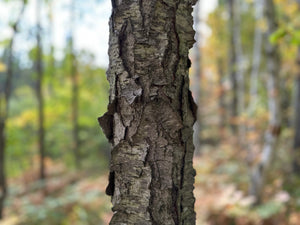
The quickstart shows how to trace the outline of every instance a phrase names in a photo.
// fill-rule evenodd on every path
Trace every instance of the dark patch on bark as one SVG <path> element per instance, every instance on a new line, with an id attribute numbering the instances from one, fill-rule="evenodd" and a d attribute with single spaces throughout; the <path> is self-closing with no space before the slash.
<path id="1" fill-rule="evenodd" d="M 114 178 L 115 180 L 115 175 L 114 171 L 113 171 L 109 173 L 109 182 L 107 187 L 106 188 L 106 192 L 105 190 L 106 195 L 111 196 L 113 196 L 114 192 L 115 185 Z"/>
<path id="2" fill-rule="evenodd" d="M 98 118 L 98 122 L 104 133 L 107 139 L 112 143 L 113 137 L 113 117 L 115 110 L 116 105 L 115 101 L 108 105 L 108 110 L 103 116 Z"/>
<path id="3" fill-rule="evenodd" d="M 189 58 L 187 60 L 187 67 L 190 68 L 191 66 L 191 62 Z"/>
<path id="4" fill-rule="evenodd" d="M 195 119 L 196 122 L 197 118 L 197 113 L 198 107 L 193 98 L 191 91 L 189 89 L 188 93 L 188 97 L 189 101 L 191 107 L 190 107 L 192 111 L 193 116 Z"/>

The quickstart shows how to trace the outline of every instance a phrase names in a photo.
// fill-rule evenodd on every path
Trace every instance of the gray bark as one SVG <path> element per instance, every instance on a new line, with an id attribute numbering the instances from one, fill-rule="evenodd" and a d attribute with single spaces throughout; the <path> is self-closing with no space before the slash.
<path id="1" fill-rule="evenodd" d="M 193 187 L 195 172 L 192 163 L 194 149 L 193 142 L 193 131 L 192 127 L 195 121 L 196 108 L 189 90 L 189 81 L 188 72 L 190 65 L 188 53 L 194 42 L 194 32 L 192 28 L 192 6 L 197 1 L 183 0 L 176 0 L 121 1 L 112 1 L 113 10 L 110 22 L 109 56 L 110 62 L 107 74 L 110 85 L 110 103 L 108 107 L 108 112 L 98 119 L 104 132 L 112 145 L 109 185 L 106 190 L 107 194 L 112 196 L 114 214 L 110 224 L 147 225 L 154 224 L 169 225 L 186 224 L 190 225 L 195 224 L 195 220 Z"/>
<path id="2" fill-rule="evenodd" d="M 269 126 L 265 134 L 264 147 L 263 145 L 262 154 L 258 163 L 253 169 L 251 175 L 251 179 L 250 194 L 255 196 L 257 203 L 260 203 L 263 197 L 264 186 L 266 181 L 268 177 L 268 173 L 274 161 L 275 155 L 275 148 L 276 148 L 281 127 L 280 97 L 279 90 L 279 82 L 280 60 L 278 46 L 269 42 L 269 38 L 267 38 L 266 45 L 267 63 L 268 80 L 267 81 L 268 101 L 269 117 Z M 278 26 L 276 16 L 275 10 L 275 6 L 273 0 L 265 0 L 264 9 L 265 16 L 267 21 L 268 28 L 267 33 L 267 37 L 269 37 L 275 30 L 276 32 Z"/>
<path id="3" fill-rule="evenodd" d="M 0 98 L 0 221 L 3 217 L 3 213 L 4 203 L 7 193 L 7 185 L 5 167 L 5 158 L 6 138 L 5 134 L 6 130 L 6 122 L 8 117 L 9 109 L 9 104 L 11 95 L 12 83 L 14 73 L 13 68 L 13 56 L 15 37 L 18 32 L 18 26 L 24 12 L 25 8 L 25 0 L 22 3 L 22 7 L 17 19 L 12 26 L 13 32 L 8 48 L 7 73 L 4 89 L 4 98 Z"/>

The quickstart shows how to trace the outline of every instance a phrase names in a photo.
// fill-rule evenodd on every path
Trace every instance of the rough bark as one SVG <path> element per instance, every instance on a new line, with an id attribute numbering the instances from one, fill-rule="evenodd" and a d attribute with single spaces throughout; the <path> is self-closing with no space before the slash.
<path id="1" fill-rule="evenodd" d="M 5 158 L 6 138 L 5 134 L 6 128 L 6 122 L 8 117 L 10 97 L 11 97 L 12 85 L 13 77 L 14 73 L 13 66 L 13 56 L 15 37 L 18 32 L 18 26 L 24 12 L 25 8 L 25 0 L 22 3 L 21 10 L 16 21 L 12 25 L 13 34 L 8 47 L 7 73 L 5 82 L 4 91 L 4 97 L 2 98 L 0 91 L 0 221 L 3 217 L 3 212 L 4 202 L 6 197 L 7 191 L 7 187 L 5 167 Z"/>
<path id="2" fill-rule="evenodd" d="M 191 88 L 195 102 L 196 102 L 198 106 L 200 102 L 201 90 L 200 84 L 201 76 L 201 55 L 200 44 L 201 36 L 199 28 L 200 24 L 200 1 L 198 1 L 194 8 L 194 25 L 196 32 L 195 37 L 196 43 L 194 44 L 193 53 L 194 57 L 193 66 L 193 82 Z M 201 119 L 200 112 L 200 108 L 198 108 L 197 115 L 197 120 L 193 127 L 194 131 L 194 136 L 193 140 L 195 147 L 196 152 L 200 152 L 200 140 L 201 124 L 200 117 Z"/>
<path id="3" fill-rule="evenodd" d="M 73 148 L 73 152 L 75 160 L 75 164 L 76 168 L 80 168 L 81 166 L 79 144 L 79 125 L 78 121 L 79 93 L 78 77 L 77 66 L 76 58 L 74 48 L 74 40 L 75 18 L 75 1 L 73 0 L 71 3 L 71 24 L 70 29 L 71 27 L 70 44 L 70 57 L 71 65 L 70 69 L 71 73 L 72 89 L 72 98 L 71 102 L 72 112 L 72 120 Z"/>
<path id="4" fill-rule="evenodd" d="M 194 32 L 192 28 L 192 6 L 197 1 L 183 0 L 151 0 L 145 1 L 113 0 L 112 4 L 113 8 L 110 24 L 109 56 L 110 62 L 107 74 L 110 85 L 110 102 L 108 108 L 108 112 L 98 119 L 104 132 L 112 145 L 109 185 L 106 190 L 107 194 L 112 196 L 114 214 L 110 224 L 146 225 L 155 224 L 173 225 L 182 224 L 190 225 L 195 224 L 193 187 L 195 172 L 192 165 L 192 161 L 194 149 L 193 142 L 193 131 L 192 127 L 195 121 L 196 108 L 189 90 L 189 82 L 188 71 L 191 64 L 187 54 L 194 42 Z"/>
<path id="5" fill-rule="evenodd" d="M 44 162 L 45 158 L 45 139 L 44 118 L 44 106 L 43 85 L 43 76 L 42 53 L 41 32 L 41 26 L 40 22 L 41 16 L 40 17 L 41 9 L 41 2 L 37 1 L 36 9 L 37 31 L 36 36 L 37 46 L 36 65 L 37 81 L 37 85 L 36 92 L 38 104 L 38 141 L 40 160 L 40 178 L 41 180 L 45 179 L 45 166 Z"/>
<path id="6" fill-rule="evenodd" d="M 233 131 L 234 132 L 238 131 L 237 130 L 236 122 L 238 115 L 238 80 L 237 67 L 236 63 L 237 61 L 237 57 L 236 52 L 237 54 L 235 39 L 235 0 L 228 0 L 229 14 L 230 17 L 229 22 L 230 37 L 229 54 L 229 72 L 230 76 L 232 93 L 231 102 L 231 113 L 230 124 Z"/>
<path id="7" fill-rule="evenodd" d="M 298 72 L 295 82 L 296 93 L 295 102 L 295 107 L 294 111 L 295 115 L 295 122 L 294 120 L 295 128 L 294 141 L 293 145 L 294 153 L 293 167 L 294 173 L 300 176 L 300 47 L 299 45 L 298 50 L 297 58 L 296 60 L 297 64 Z M 298 7 L 300 10 L 300 0 L 298 0 Z"/>
<path id="8" fill-rule="evenodd" d="M 279 79 L 280 63 L 279 50 L 277 44 L 271 44 L 269 40 L 269 36 L 275 31 L 276 31 L 278 26 L 277 21 L 275 10 L 275 6 L 273 0 L 265 0 L 264 5 L 264 11 L 268 26 L 266 44 L 267 66 L 268 78 L 267 83 L 268 99 L 269 121 L 269 127 L 265 133 L 265 137 L 264 144 L 261 155 L 260 160 L 257 165 L 253 169 L 251 175 L 251 179 L 250 194 L 256 196 L 256 203 L 260 203 L 263 196 L 264 186 L 267 179 L 269 171 L 274 161 L 275 156 L 275 152 L 281 127 L 280 97 L 279 90 Z"/>

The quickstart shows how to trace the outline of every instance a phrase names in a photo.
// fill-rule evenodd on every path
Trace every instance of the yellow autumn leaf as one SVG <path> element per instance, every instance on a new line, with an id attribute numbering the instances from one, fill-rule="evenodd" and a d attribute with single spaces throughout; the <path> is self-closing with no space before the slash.
<path id="1" fill-rule="evenodd" d="M 6 102 L 5 95 L 4 93 L 0 93 L 0 117 L 5 116 L 6 106 Z"/>
<path id="2" fill-rule="evenodd" d="M 2 62 L 0 60 L 0 72 L 5 72 L 6 70 L 6 65 Z"/>
<path id="3" fill-rule="evenodd" d="M 14 225 L 18 224 L 19 220 L 20 219 L 16 216 L 10 216 L 6 218 L 0 222 L 0 225 Z"/>
<path id="4" fill-rule="evenodd" d="M 257 25 L 261 30 L 261 31 L 265 32 L 266 31 L 268 27 L 266 19 L 261 19 L 257 21 Z"/>
<path id="5" fill-rule="evenodd" d="M 11 126 L 20 127 L 24 127 L 28 124 L 35 124 L 37 119 L 37 115 L 35 111 L 31 110 L 28 110 L 24 112 L 19 116 L 14 118 L 10 118 L 9 123 Z"/>

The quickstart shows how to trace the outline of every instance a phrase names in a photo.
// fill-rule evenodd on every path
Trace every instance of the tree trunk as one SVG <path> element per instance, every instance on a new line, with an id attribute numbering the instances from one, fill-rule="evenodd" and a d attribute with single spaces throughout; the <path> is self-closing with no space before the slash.
<path id="1" fill-rule="evenodd" d="M 37 79 L 37 89 L 38 111 L 38 134 L 40 161 L 40 178 L 41 180 L 45 179 L 45 166 L 44 162 L 45 156 L 45 146 L 44 141 L 45 137 L 44 122 L 44 106 L 43 85 L 43 76 L 42 55 L 41 33 L 41 26 L 40 22 L 41 16 L 40 17 L 41 10 L 40 1 L 37 1 L 36 9 L 37 29 L 36 37 L 37 43 L 36 67 Z"/>
<path id="2" fill-rule="evenodd" d="M 236 132 L 238 127 L 239 140 L 244 140 L 245 132 L 245 125 L 238 123 L 238 116 L 244 112 L 244 90 L 245 88 L 244 79 L 243 56 L 240 29 L 240 0 L 228 0 L 229 7 L 230 23 L 230 66 L 229 64 L 230 71 L 232 90 L 232 105 L 231 126 L 234 132 Z"/>
<path id="3" fill-rule="evenodd" d="M 258 78 L 261 61 L 262 40 L 263 34 L 259 24 L 261 22 L 263 15 L 263 1 L 265 0 L 255 0 L 254 5 L 255 3 L 255 16 L 256 22 L 254 38 L 254 45 L 252 59 L 252 65 L 250 79 L 251 79 L 250 90 L 250 102 L 248 108 L 248 112 L 250 116 L 252 116 L 255 110 L 256 104 L 257 104 L 258 88 Z"/>
<path id="4" fill-rule="evenodd" d="M 219 120 L 220 136 L 222 136 L 226 125 L 226 120 L 227 118 L 226 111 L 225 92 L 223 82 L 224 71 L 223 67 L 223 61 L 221 57 L 220 56 L 217 60 L 218 77 L 219 93 L 218 99 L 219 111 Z"/>
<path id="5" fill-rule="evenodd" d="M 298 71 L 299 71 L 295 81 L 296 92 L 295 105 L 295 111 L 294 109 L 295 115 L 295 123 L 294 121 L 295 126 L 295 130 L 293 147 L 294 151 L 293 164 L 293 169 L 294 173 L 300 176 L 300 47 L 298 50 L 298 57 L 297 61 L 298 67 Z"/>
<path id="6" fill-rule="evenodd" d="M 269 37 L 275 30 L 276 32 L 278 26 L 276 16 L 275 10 L 275 6 L 272 0 L 265 0 L 264 5 L 265 16 L 268 24 L 266 48 L 267 60 L 267 64 L 268 78 L 267 83 L 268 97 L 269 119 L 269 126 L 265 134 L 264 146 L 263 147 L 262 154 L 258 163 L 253 169 L 251 175 L 251 179 L 250 194 L 256 196 L 256 203 L 260 203 L 262 199 L 265 182 L 268 177 L 268 173 L 273 163 L 275 156 L 275 148 L 276 148 L 281 127 L 280 97 L 279 90 L 279 82 L 280 60 L 278 46 L 270 43 Z"/>
<path id="7" fill-rule="evenodd" d="M 200 24 L 200 1 L 198 1 L 194 8 L 194 26 L 196 30 L 196 36 L 195 34 L 196 43 L 194 44 L 193 55 L 194 53 L 193 70 L 193 80 L 191 88 L 194 98 L 195 102 L 199 105 L 200 101 L 201 91 L 200 85 L 201 75 L 201 55 L 200 44 L 201 36 L 199 28 Z M 197 116 L 197 120 L 194 125 L 193 130 L 194 128 L 194 136 L 193 141 L 195 146 L 195 150 L 199 153 L 200 149 L 200 133 L 201 129 L 200 114 L 200 108 L 198 108 Z"/>
<path id="8" fill-rule="evenodd" d="M 54 38 L 54 34 L 53 34 L 55 30 L 53 18 L 53 9 L 54 1 L 50 1 L 48 2 L 49 6 L 48 16 L 49 22 L 49 33 L 51 34 L 50 43 L 51 41 L 50 48 L 50 58 L 48 66 L 49 66 L 50 79 L 49 88 L 50 93 L 53 94 L 54 90 L 53 91 L 53 86 L 55 78 L 55 58 L 54 53 L 55 55 Z"/>
<path id="9" fill-rule="evenodd" d="M 294 173 L 300 176 L 300 46 L 298 47 L 297 62 L 298 73 L 295 82 L 296 93 L 295 102 L 295 111 L 294 109 L 295 117 L 295 123 L 294 121 L 295 127 L 294 141 L 293 145 L 294 153 L 293 167 Z M 300 10 L 300 0 L 298 0 L 298 6 Z"/>
<path id="10" fill-rule="evenodd" d="M 234 0 L 233 13 L 233 24 L 234 22 L 233 31 L 234 31 L 233 36 L 235 47 L 235 51 L 236 59 L 235 63 L 237 80 L 238 84 L 238 94 L 237 92 L 238 98 L 238 116 L 240 116 L 244 113 L 245 103 L 244 96 L 245 90 L 244 73 L 243 58 L 244 58 L 243 54 L 241 38 L 241 28 L 240 22 L 241 24 L 240 7 L 240 0 Z M 245 125 L 240 120 L 238 125 L 239 133 L 239 141 L 242 142 L 245 138 Z M 243 144 L 245 143 L 241 143 L 239 144 Z"/>
<path id="11" fill-rule="evenodd" d="M 229 24 L 230 35 L 229 56 L 230 60 L 229 65 L 229 71 L 231 82 L 232 95 L 231 102 L 231 116 L 230 121 L 231 127 L 233 132 L 236 133 L 237 129 L 237 125 L 238 109 L 238 80 L 237 67 L 236 63 L 237 61 L 237 57 L 236 52 L 237 54 L 235 39 L 235 0 L 228 0 L 229 12 L 230 17 Z"/>
<path id="12" fill-rule="evenodd" d="M 6 197 L 7 191 L 6 177 L 5 166 L 5 150 L 6 144 L 5 131 L 6 119 L 5 119 L 1 117 L 0 124 L 0 221 L 3 217 L 3 213 L 4 203 Z"/>
<path id="13" fill-rule="evenodd" d="M 72 124 L 73 130 L 72 128 L 73 138 L 73 152 L 75 161 L 75 165 L 78 170 L 81 166 L 79 147 L 79 130 L 78 117 L 78 113 L 79 101 L 78 103 L 79 95 L 78 79 L 77 67 L 76 58 L 74 48 L 74 39 L 75 17 L 75 1 L 73 0 L 71 2 L 71 11 L 70 9 L 71 17 L 71 24 L 70 29 L 71 27 L 70 46 L 71 68 L 72 93 Z"/>
<path id="14" fill-rule="evenodd" d="M 13 33 L 8 48 L 7 73 L 4 89 L 4 98 L 0 98 L 0 221 L 3 217 L 3 213 L 4 203 L 6 197 L 7 191 L 7 187 L 5 167 L 5 158 L 6 138 L 5 134 L 6 130 L 6 123 L 8 116 L 10 99 L 12 87 L 12 81 L 14 72 L 13 69 L 13 54 L 15 37 L 18 32 L 18 26 L 25 9 L 25 5 L 26 1 L 24 0 L 22 2 L 22 7 L 17 19 L 13 25 L 12 23 L 12 27 Z"/>
<path id="15" fill-rule="evenodd" d="M 257 106 L 258 92 L 258 84 L 259 72 L 261 63 L 262 43 L 263 37 L 263 33 L 259 24 L 263 18 L 263 14 L 264 0 L 254 0 L 255 11 L 255 15 L 256 23 L 253 43 L 254 43 L 252 58 L 252 65 L 250 79 L 250 98 L 247 110 L 247 113 L 251 120 L 255 118 L 255 110 Z M 258 141 L 258 140 L 253 138 L 249 138 L 247 145 L 247 163 L 250 167 L 255 159 L 255 155 L 253 151 L 253 148 Z M 254 133 L 257 132 L 254 124 L 253 120 L 248 123 L 247 129 L 247 133 L 249 137 Z M 251 172 L 251 168 L 250 169 Z"/>
<path id="16" fill-rule="evenodd" d="M 150 0 L 146 1 L 112 1 L 113 10 L 110 22 L 110 30 L 109 53 L 110 63 L 107 74 L 110 85 L 110 102 L 107 113 L 98 120 L 104 132 L 112 145 L 109 185 L 106 190 L 107 194 L 112 196 L 113 209 L 114 213 L 110 225 L 130 224 L 193 225 L 195 221 L 193 187 L 195 172 L 192 163 L 194 149 L 193 142 L 193 131 L 192 127 L 195 121 L 196 107 L 189 90 L 189 80 L 188 71 L 191 64 L 187 54 L 194 42 L 194 32 L 192 28 L 192 5 L 197 1 L 183 0 L 167 0 L 162 1 Z"/>

